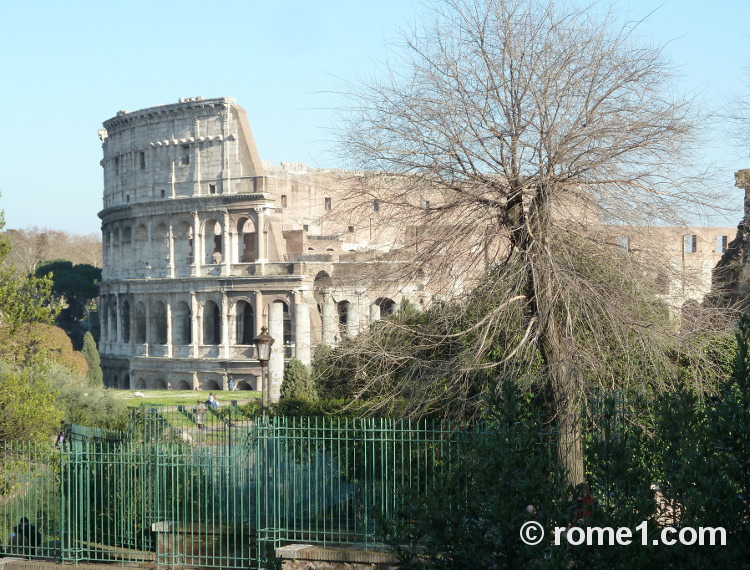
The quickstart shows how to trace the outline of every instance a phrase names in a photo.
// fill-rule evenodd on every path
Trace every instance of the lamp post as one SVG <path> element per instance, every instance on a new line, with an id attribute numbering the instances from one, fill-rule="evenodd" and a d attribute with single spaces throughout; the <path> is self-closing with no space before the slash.
<path id="1" fill-rule="evenodd" d="M 268 391 L 266 365 L 270 358 L 271 347 L 276 340 L 267 333 L 267 327 L 263 326 L 259 335 L 253 339 L 256 347 L 256 354 L 261 366 L 261 405 L 263 416 L 266 412 L 267 398 Z"/>

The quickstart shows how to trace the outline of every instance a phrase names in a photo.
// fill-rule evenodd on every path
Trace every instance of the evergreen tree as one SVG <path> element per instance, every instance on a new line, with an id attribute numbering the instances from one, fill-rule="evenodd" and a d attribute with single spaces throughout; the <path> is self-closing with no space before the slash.
<path id="1" fill-rule="evenodd" d="M 287 363 L 284 370 L 284 377 L 280 395 L 282 399 L 318 400 L 318 394 L 309 372 L 302 362 L 292 357 Z"/>
<path id="2" fill-rule="evenodd" d="M 86 332 L 83 341 L 83 349 L 82 351 L 88 363 L 89 368 L 87 374 L 88 384 L 93 387 L 99 387 L 103 385 L 103 374 L 100 365 L 100 358 L 95 341 L 90 332 Z"/>

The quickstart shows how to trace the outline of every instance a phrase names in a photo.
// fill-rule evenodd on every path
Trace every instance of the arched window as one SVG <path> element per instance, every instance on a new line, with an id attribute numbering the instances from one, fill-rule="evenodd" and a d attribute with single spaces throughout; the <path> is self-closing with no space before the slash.
<path id="1" fill-rule="evenodd" d="M 116 342 L 118 341 L 117 326 L 118 319 L 117 310 L 117 302 L 115 297 L 113 296 L 111 300 L 110 307 L 110 317 L 111 319 L 109 325 L 111 328 L 111 341 Z"/>
<path id="2" fill-rule="evenodd" d="M 146 342 L 146 310 L 143 302 L 139 301 L 136 306 L 135 315 L 135 343 L 142 344 Z"/>
<path id="3" fill-rule="evenodd" d="M 174 311 L 174 345 L 189 345 L 192 341 L 191 310 L 189 305 L 184 301 L 179 301 L 176 305 Z"/>
<path id="4" fill-rule="evenodd" d="M 155 344 L 167 345 L 167 324 L 166 305 L 161 301 L 157 301 L 152 308 L 153 313 L 151 317 L 152 325 L 152 335 L 151 342 Z"/>
<path id="5" fill-rule="evenodd" d="M 242 300 L 237 303 L 236 312 L 236 343 L 242 345 L 252 345 L 255 334 L 255 325 L 254 312 L 252 306 L 246 301 Z"/>
<path id="6" fill-rule="evenodd" d="M 339 321 L 339 334 L 340 338 L 344 338 L 346 336 L 347 328 L 347 322 L 349 310 L 349 302 L 345 300 L 338 302 L 337 306 Z"/>
<path id="7" fill-rule="evenodd" d="M 396 312 L 396 303 L 392 299 L 388 298 L 378 298 L 375 303 L 380 309 L 381 317 L 386 317 L 392 315 Z"/>
<path id="8" fill-rule="evenodd" d="M 156 228 L 153 238 L 152 266 L 164 268 L 168 265 L 169 245 L 168 228 L 164 223 L 160 223 Z"/>
<path id="9" fill-rule="evenodd" d="M 254 224 L 252 220 L 248 218 L 241 218 L 238 223 L 238 249 L 240 262 L 247 263 L 253 263 L 256 259 L 256 233 Z"/>
<path id="10" fill-rule="evenodd" d="M 204 304 L 203 311 L 203 345 L 218 345 L 221 341 L 221 317 L 219 308 L 217 304 L 209 300 Z"/>
<path id="11" fill-rule="evenodd" d="M 191 225 L 185 221 L 181 221 L 177 226 L 174 239 L 174 262 L 176 267 L 182 267 L 189 265 L 193 262 L 193 230 Z"/>
<path id="12" fill-rule="evenodd" d="M 130 313 L 130 305 L 128 301 L 124 300 L 122 304 L 122 335 L 124 343 L 130 343 L 130 324 L 131 320 Z"/>
<path id="13" fill-rule="evenodd" d="M 205 222 L 204 237 L 205 251 L 206 257 L 205 264 L 220 264 L 223 258 L 222 241 L 222 226 L 216 219 L 211 219 Z"/>

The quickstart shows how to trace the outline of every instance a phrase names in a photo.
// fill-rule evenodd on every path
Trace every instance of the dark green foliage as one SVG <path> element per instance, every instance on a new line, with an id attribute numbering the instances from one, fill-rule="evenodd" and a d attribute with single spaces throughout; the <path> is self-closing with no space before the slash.
<path id="1" fill-rule="evenodd" d="M 292 398 L 293 399 L 309 400 L 314 401 L 318 399 L 318 394 L 309 372 L 303 363 L 295 358 L 291 358 L 286 364 L 284 370 L 284 376 L 280 396 L 281 400 Z"/>
<path id="2" fill-rule="evenodd" d="M 537 568 L 565 553 L 565 548 L 556 550 L 548 545 L 527 546 L 520 539 L 519 530 L 526 521 L 537 520 L 547 529 L 566 523 L 567 501 L 560 490 L 550 446 L 539 429 L 538 417 L 531 411 L 527 401 L 512 383 L 506 382 L 492 406 L 486 429 L 475 433 L 474 439 L 447 469 L 444 475 L 434 480 L 426 494 L 412 495 L 397 515 L 381 521 L 384 537 L 399 559 L 402 568 L 442 568 L 446 569 L 505 568 Z"/>
<path id="3" fill-rule="evenodd" d="M 86 329 L 81 322 L 88 317 L 89 303 L 98 296 L 98 285 L 102 277 L 101 269 L 88 264 L 73 265 L 69 260 L 52 260 L 41 265 L 35 270 L 35 275 L 39 277 L 49 276 L 52 280 L 52 294 L 64 300 L 63 307 L 58 316 L 58 323 L 70 336 L 76 349 L 80 349 Z"/>
<path id="4" fill-rule="evenodd" d="M 89 386 L 96 387 L 103 387 L 103 373 L 100 366 L 100 358 L 95 340 L 90 332 L 86 332 L 83 339 L 83 347 L 82 351 L 87 361 L 88 365 L 87 379 Z"/>

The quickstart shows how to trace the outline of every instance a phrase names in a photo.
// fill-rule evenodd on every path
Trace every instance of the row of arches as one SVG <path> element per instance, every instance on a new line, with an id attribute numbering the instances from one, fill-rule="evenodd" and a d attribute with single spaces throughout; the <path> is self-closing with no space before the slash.
<path id="1" fill-rule="evenodd" d="M 112 224 L 103 230 L 103 251 L 105 268 L 114 270 L 149 267 L 166 269 L 171 266 L 182 267 L 193 265 L 210 265 L 224 262 L 235 263 L 252 263 L 260 259 L 269 259 L 276 256 L 273 250 L 274 241 L 269 221 L 257 212 L 238 215 L 188 219 L 184 217 L 167 221 L 149 220 L 131 224 Z M 262 225 L 262 233 L 257 230 Z"/>
<path id="2" fill-rule="evenodd" d="M 206 345 L 218 345 L 223 343 L 223 327 L 228 326 L 228 340 L 230 344 L 251 346 L 260 329 L 253 306 L 247 299 L 236 300 L 227 310 L 226 326 L 220 303 L 210 299 L 197 304 L 196 315 L 187 300 L 180 300 L 170 303 L 160 299 L 140 300 L 123 299 L 119 304 L 117 298 L 103 297 L 102 328 L 108 342 L 166 345 L 189 345 L 195 343 Z M 292 325 L 289 305 L 283 301 L 275 301 L 282 304 L 284 345 L 292 341 Z M 171 312 L 171 328 L 168 320 Z"/>
<path id="3" fill-rule="evenodd" d="M 193 390 L 192 383 L 186 379 L 167 380 L 163 377 L 147 378 L 141 376 L 136 379 L 134 388 L 138 390 Z M 256 389 L 257 380 L 251 379 L 239 379 L 234 386 L 234 390 L 243 391 L 252 390 Z M 219 381 L 215 379 L 207 379 L 200 383 L 201 390 L 221 391 L 222 387 Z"/>

